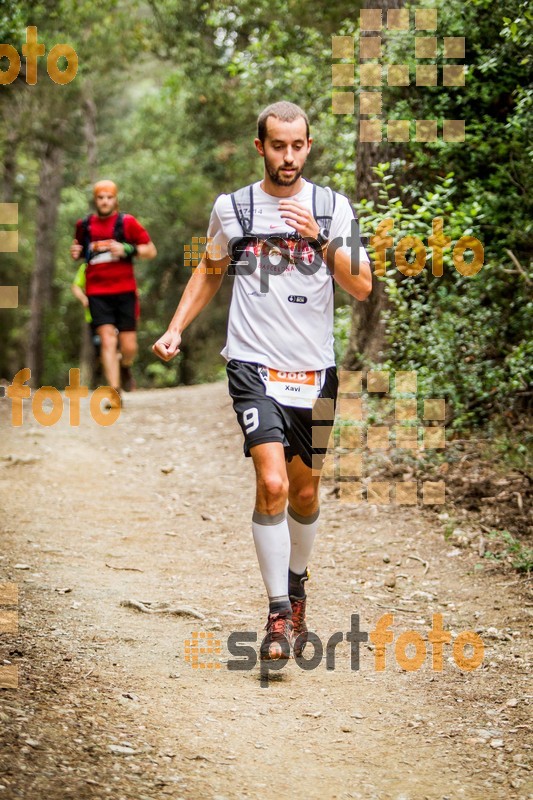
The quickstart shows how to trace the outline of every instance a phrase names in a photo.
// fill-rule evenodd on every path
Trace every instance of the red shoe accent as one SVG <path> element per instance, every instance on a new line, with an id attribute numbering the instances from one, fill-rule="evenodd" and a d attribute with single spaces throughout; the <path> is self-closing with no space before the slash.
<path id="1" fill-rule="evenodd" d="M 293 625 L 289 612 L 284 614 L 276 613 L 269 613 L 267 623 L 265 627 L 267 633 L 262 642 L 260 650 L 260 656 L 261 660 L 271 660 L 286 659 L 290 658 L 294 639 Z"/>
<path id="2" fill-rule="evenodd" d="M 292 618 L 295 640 L 293 648 L 295 657 L 301 656 L 308 640 L 308 630 L 305 617 L 306 607 L 306 597 L 298 598 L 291 596 L 290 598 L 292 610 Z"/>

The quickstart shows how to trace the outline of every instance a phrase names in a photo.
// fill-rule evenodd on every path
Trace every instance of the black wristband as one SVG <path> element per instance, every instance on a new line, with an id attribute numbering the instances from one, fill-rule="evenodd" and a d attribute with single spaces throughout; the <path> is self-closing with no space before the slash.
<path id="1" fill-rule="evenodd" d="M 316 238 L 312 238 L 308 239 L 310 246 L 318 253 L 322 253 L 324 249 L 329 243 L 329 230 L 324 228 L 320 228 Z"/>

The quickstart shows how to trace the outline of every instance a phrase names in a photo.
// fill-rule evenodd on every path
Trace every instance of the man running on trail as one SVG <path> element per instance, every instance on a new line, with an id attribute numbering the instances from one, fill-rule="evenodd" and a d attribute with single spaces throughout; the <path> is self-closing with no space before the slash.
<path id="1" fill-rule="evenodd" d="M 147 232 L 133 215 L 118 213 L 118 189 L 113 181 L 103 180 L 94 184 L 93 193 L 96 212 L 77 222 L 75 237 L 70 249 L 72 258 L 76 260 L 83 257 L 87 263 L 85 292 L 87 296 L 94 330 L 101 340 L 101 358 L 107 383 L 120 393 L 120 386 L 129 392 L 134 386 L 131 368 L 137 352 L 136 324 L 138 303 L 133 265 L 134 256 L 144 259 L 153 259 L 158 253 Z M 119 364 L 118 348 L 122 356 Z"/>
<path id="2" fill-rule="evenodd" d="M 251 526 L 259 564 L 269 599 L 268 619 L 260 656 L 266 660 L 300 655 L 307 641 L 305 581 L 308 577 L 307 566 L 318 527 L 320 471 L 333 421 L 338 384 L 333 347 L 333 277 L 342 288 L 361 301 L 371 292 L 371 274 L 368 257 L 359 240 L 353 211 L 347 198 L 302 179 L 302 172 L 312 144 L 306 112 L 292 103 L 280 102 L 267 107 L 259 116 L 255 147 L 264 161 L 264 179 L 230 195 L 219 195 L 212 210 L 205 255 L 189 281 L 166 333 L 152 346 L 155 353 L 166 362 L 179 352 L 182 333 L 215 295 L 229 266 L 234 279 L 226 345 L 222 352 L 227 361 L 229 389 L 245 441 L 244 454 L 253 458 L 256 475 L 256 501 Z"/>

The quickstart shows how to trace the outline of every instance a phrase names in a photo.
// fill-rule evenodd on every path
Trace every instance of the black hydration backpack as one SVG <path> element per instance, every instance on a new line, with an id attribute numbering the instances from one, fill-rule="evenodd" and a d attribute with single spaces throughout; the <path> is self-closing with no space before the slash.
<path id="1" fill-rule="evenodd" d="M 257 234 L 253 232 L 254 204 L 253 183 L 231 194 L 231 199 L 235 213 L 243 231 L 243 235 L 259 241 L 272 238 L 272 234 Z M 320 228 L 330 229 L 336 202 L 336 194 L 328 187 L 321 187 L 312 183 L 312 199 L 313 215 Z M 294 231 L 288 231 L 283 238 L 299 239 L 301 235 Z M 276 234 L 277 238 L 281 234 Z"/>
<path id="2" fill-rule="evenodd" d="M 86 263 L 88 263 L 93 254 L 91 248 L 90 225 L 90 221 L 93 214 L 88 214 L 82 221 L 82 256 Z M 123 243 L 127 241 L 124 234 L 124 218 L 125 214 L 123 212 L 119 212 L 116 219 L 114 228 L 113 237 L 116 241 Z M 133 259 L 130 257 L 120 260 L 127 260 L 129 264 Z"/>
<path id="3" fill-rule="evenodd" d="M 254 225 L 254 205 L 253 184 L 238 190 L 230 195 L 235 213 L 243 232 L 243 237 L 229 242 L 228 253 L 232 260 L 228 270 L 228 276 L 233 277 L 240 274 L 251 274 L 249 270 L 254 271 L 255 265 L 249 267 L 248 260 L 243 255 L 248 245 L 260 242 L 269 242 L 276 248 L 279 244 L 291 240 L 296 241 L 304 238 L 294 230 L 289 230 L 285 232 L 265 233 L 255 233 L 253 229 Z M 330 229 L 336 202 L 335 193 L 331 189 L 312 184 L 312 205 L 313 215 L 320 228 Z M 262 291 L 268 291 L 268 276 L 265 270 L 260 269 Z"/>

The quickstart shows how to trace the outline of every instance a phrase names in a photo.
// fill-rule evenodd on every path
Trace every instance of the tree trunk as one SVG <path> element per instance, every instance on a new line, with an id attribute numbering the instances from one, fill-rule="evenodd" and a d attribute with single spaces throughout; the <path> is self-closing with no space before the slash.
<path id="1" fill-rule="evenodd" d="M 90 327 L 85 320 L 84 314 L 83 319 L 81 333 L 81 339 L 79 361 L 80 359 L 80 378 L 81 384 L 89 387 L 94 388 L 95 370 L 95 350 L 92 332 Z"/>
<path id="2" fill-rule="evenodd" d="M 195 381 L 194 358 L 194 350 L 185 338 L 185 342 L 181 342 L 180 347 L 181 357 L 180 361 L 179 384 L 188 385 L 192 385 Z"/>
<path id="3" fill-rule="evenodd" d="M 97 137 L 96 127 L 97 115 L 97 109 L 93 97 L 92 86 L 88 80 L 84 88 L 84 97 L 82 105 L 84 117 L 83 131 L 87 154 L 88 173 L 90 182 L 94 184 L 98 178 Z M 83 314 L 82 321 L 82 330 L 80 352 L 79 356 L 81 383 L 93 387 L 95 374 L 95 358 L 92 334 Z"/>
<path id="4" fill-rule="evenodd" d="M 44 363 L 43 356 L 43 344 L 45 312 L 49 303 L 55 266 L 55 238 L 60 194 L 63 183 L 63 151 L 57 142 L 47 142 L 44 146 L 41 161 L 37 199 L 35 249 L 36 247 L 35 267 L 32 277 L 30 291 L 30 318 L 27 351 L 27 364 L 31 371 L 31 382 L 33 386 L 40 386 L 42 380 Z"/>
<path id="5" fill-rule="evenodd" d="M 350 337 L 343 365 L 347 369 L 361 370 L 368 362 L 381 360 L 384 346 L 384 326 L 381 319 L 381 312 L 386 302 L 383 284 L 372 275 L 372 291 L 367 300 L 362 303 L 352 298 L 352 321 Z M 372 168 L 375 164 L 388 160 L 389 150 L 386 141 L 378 142 L 364 142 L 358 141 L 356 159 L 356 200 L 367 199 L 377 201 L 376 187 L 371 186 L 374 179 Z M 383 27 L 386 31 L 387 10 L 401 8 L 404 4 L 403 0 L 382 0 L 379 7 L 383 10 Z M 365 9 L 376 8 L 375 0 L 365 0 L 363 5 Z M 376 36 L 376 32 L 361 32 L 361 36 Z M 356 123 L 359 131 L 359 117 L 357 116 Z M 383 124 L 386 118 L 386 110 L 384 109 Z"/>
<path id="6" fill-rule="evenodd" d="M 16 177 L 17 163 L 17 131 L 13 128 L 8 128 L 5 140 L 5 149 L 3 161 L 2 179 L 1 196 L 2 202 L 11 203 L 14 199 L 14 194 Z"/>
<path id="7" fill-rule="evenodd" d="M 97 133 L 96 125 L 97 121 L 97 108 L 93 97 L 92 86 L 88 83 L 84 90 L 84 98 L 82 107 L 84 115 L 84 137 L 87 150 L 87 162 L 90 182 L 94 183 L 98 180 Z"/>

